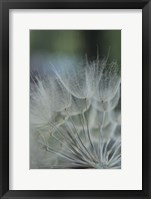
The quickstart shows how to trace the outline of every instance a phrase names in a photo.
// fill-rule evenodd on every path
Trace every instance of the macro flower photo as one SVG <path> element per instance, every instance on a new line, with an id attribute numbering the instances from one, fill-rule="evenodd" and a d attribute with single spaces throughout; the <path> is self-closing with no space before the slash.
<path id="1" fill-rule="evenodd" d="M 30 169 L 121 169 L 121 30 L 31 30 L 30 33 Z"/>

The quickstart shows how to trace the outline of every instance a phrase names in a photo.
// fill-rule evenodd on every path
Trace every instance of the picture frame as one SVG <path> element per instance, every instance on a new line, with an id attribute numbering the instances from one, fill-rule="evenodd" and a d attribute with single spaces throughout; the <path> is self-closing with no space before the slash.
<path id="1" fill-rule="evenodd" d="M 0 58 L 1 62 L 0 73 L 0 81 L 1 79 L 0 87 L 1 89 L 0 106 L 1 113 L 0 118 L 0 194 L 1 198 L 44 198 L 103 198 L 122 198 L 120 199 L 129 198 L 134 198 L 151 199 L 151 193 L 150 189 L 151 183 L 151 170 L 150 166 L 151 162 L 151 152 L 150 141 L 151 137 L 150 130 L 150 102 L 151 98 L 150 91 L 151 87 L 150 82 L 151 73 L 150 66 L 151 62 L 150 61 L 151 33 L 151 1 L 149 0 L 120 0 L 122 1 L 114 0 L 100 0 L 96 1 L 88 0 L 77 1 L 71 0 L 60 1 L 46 0 L 45 1 L 39 0 L 0 0 L 0 11 L 1 15 L 0 20 L 0 39 L 1 47 Z M 142 89 L 142 125 L 143 123 L 142 132 L 142 190 L 9 190 L 9 133 L 10 129 L 9 120 L 9 102 L 10 104 L 9 97 L 10 88 L 9 81 L 9 71 L 10 73 L 9 64 L 9 37 L 11 33 L 9 33 L 9 9 L 142 9 L 142 82 L 143 80 Z"/>

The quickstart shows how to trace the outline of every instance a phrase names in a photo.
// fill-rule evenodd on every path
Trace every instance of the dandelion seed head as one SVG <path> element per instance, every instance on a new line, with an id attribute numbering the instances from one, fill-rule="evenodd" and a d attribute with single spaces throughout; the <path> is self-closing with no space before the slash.
<path id="1" fill-rule="evenodd" d="M 116 62 L 112 62 L 108 64 L 108 58 L 100 59 L 98 55 L 97 60 L 89 61 L 87 59 L 81 62 L 77 59 L 70 59 L 66 58 L 61 61 L 50 62 L 49 65 L 50 69 L 47 68 L 48 73 L 44 73 L 41 78 L 39 73 L 34 73 L 34 77 L 31 85 L 30 114 L 31 131 L 37 135 L 34 141 L 35 143 L 37 139 L 41 149 L 41 154 L 44 154 L 45 158 L 43 159 L 44 163 L 38 161 L 39 168 L 41 165 L 45 168 L 65 169 L 70 168 L 112 169 L 119 169 L 121 166 L 121 152 L 120 129 L 121 125 L 120 96 L 120 73 Z"/>

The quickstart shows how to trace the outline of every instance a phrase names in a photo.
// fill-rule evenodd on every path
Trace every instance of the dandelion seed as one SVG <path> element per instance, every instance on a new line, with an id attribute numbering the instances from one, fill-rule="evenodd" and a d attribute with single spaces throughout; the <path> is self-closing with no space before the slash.
<path id="1" fill-rule="evenodd" d="M 120 83 L 120 78 L 118 66 L 116 62 L 113 62 L 109 64 L 104 68 L 102 76 L 100 80 L 98 88 L 95 96 L 96 100 L 101 101 L 107 101 L 111 100 L 117 91 L 119 87 Z"/>
<path id="2" fill-rule="evenodd" d="M 98 101 L 94 99 L 93 98 L 93 102 L 92 104 L 97 110 L 101 111 L 105 111 L 107 112 L 113 110 L 117 105 L 119 101 L 120 97 L 120 84 L 119 87 L 115 95 L 114 97 L 113 95 L 113 98 L 107 101 L 103 101 L 102 99 L 102 101 Z"/>

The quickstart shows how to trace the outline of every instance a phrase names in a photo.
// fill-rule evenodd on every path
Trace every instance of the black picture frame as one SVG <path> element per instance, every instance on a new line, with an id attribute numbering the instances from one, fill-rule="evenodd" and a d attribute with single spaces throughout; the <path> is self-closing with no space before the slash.
<path id="1" fill-rule="evenodd" d="M 150 59 L 151 37 L 151 0 L 61 0 L 0 0 L 0 95 L 1 93 L 0 100 L 0 197 L 4 199 L 13 198 L 29 198 L 33 199 L 36 198 L 92 198 L 109 198 L 107 199 L 115 198 L 124 199 L 131 198 L 151 199 L 151 134 L 150 118 L 151 108 L 150 104 L 151 100 L 151 92 L 149 92 L 151 89 L 151 63 Z M 39 191 L 41 190 L 9 190 L 9 9 L 93 9 L 142 9 L 142 78 L 143 82 L 142 89 L 142 108 L 143 106 L 142 115 L 143 121 L 142 136 L 142 144 L 143 148 L 142 155 L 143 153 L 142 162 L 143 173 L 142 180 L 142 190 L 106 190 L 96 190 L 98 191 L 90 190 L 89 191 L 83 190 L 78 191 L 72 190 L 66 190 L 62 191 L 58 190 L 57 191 L 53 190 Z"/>

